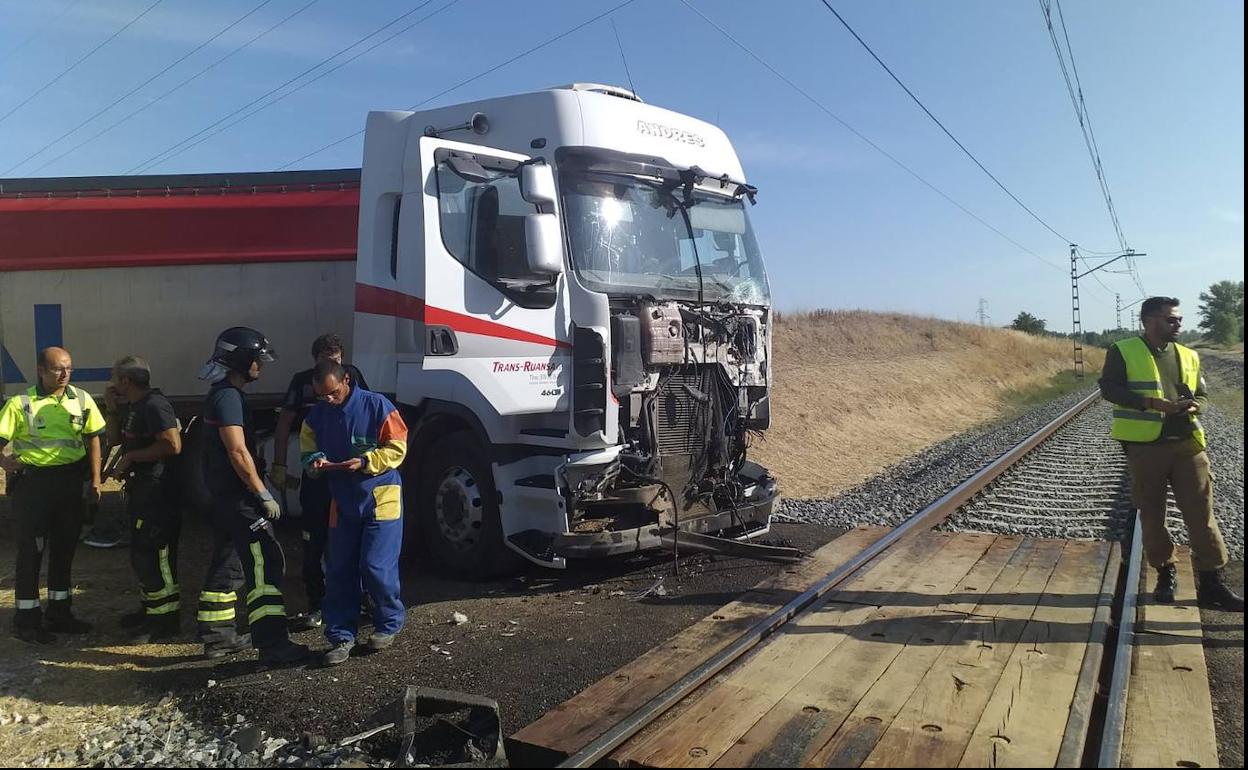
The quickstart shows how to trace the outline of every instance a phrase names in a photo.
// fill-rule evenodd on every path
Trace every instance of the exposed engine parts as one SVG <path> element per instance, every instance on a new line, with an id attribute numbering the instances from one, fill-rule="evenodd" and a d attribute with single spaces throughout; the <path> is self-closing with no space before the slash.
<path id="1" fill-rule="evenodd" d="M 680 518 L 738 511 L 758 482 L 743 474 L 750 431 L 766 427 L 768 369 L 766 335 L 767 316 L 764 310 L 721 304 L 643 301 L 614 307 L 611 322 L 611 391 L 618 405 L 621 452 L 610 468 L 579 483 L 573 518 L 592 518 L 626 502 L 643 501 L 664 526 L 678 526 Z M 742 521 L 731 525 L 743 531 L 748 529 Z"/>

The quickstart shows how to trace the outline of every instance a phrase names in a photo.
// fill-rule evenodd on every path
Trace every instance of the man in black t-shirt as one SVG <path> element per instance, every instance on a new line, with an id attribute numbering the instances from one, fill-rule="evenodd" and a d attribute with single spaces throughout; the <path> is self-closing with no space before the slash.
<path id="1" fill-rule="evenodd" d="M 199 376 L 214 383 L 206 399 L 203 414 L 204 427 L 203 470 L 211 497 L 214 556 L 200 596 L 199 622 L 205 657 L 217 657 L 240 649 L 243 637 L 236 634 L 235 611 L 238 587 L 245 588 L 251 643 L 258 651 L 261 665 L 280 665 L 298 662 L 308 655 L 308 647 L 289 641 L 283 593 L 285 557 L 273 530 L 273 522 L 281 517 L 281 508 L 260 478 L 255 461 L 255 436 L 243 388 L 258 379 L 263 363 L 275 360 L 275 352 L 261 332 L 245 327 L 233 327 L 218 335 L 213 355 Z M 227 557 L 230 546 L 238 558 Z"/>
<path id="2" fill-rule="evenodd" d="M 148 363 L 139 356 L 127 356 L 113 366 L 111 386 L 126 403 L 121 419 L 120 457 L 112 474 L 125 481 L 127 505 L 131 536 L 131 562 L 140 585 L 141 610 L 121 618 L 123 627 L 140 629 L 136 644 L 171 640 L 179 634 L 180 596 L 177 577 L 177 556 L 181 519 L 170 463 L 181 451 L 182 445 L 178 422 L 171 403 L 159 390 L 151 387 L 151 372 Z"/>
<path id="3" fill-rule="evenodd" d="M 304 418 L 318 399 L 313 387 L 313 367 L 295 374 L 291 379 L 275 431 L 274 461 L 269 474 L 270 479 L 278 489 L 298 489 L 303 533 L 303 572 L 309 611 L 300 617 L 295 626 L 298 631 L 321 626 L 321 604 L 325 594 L 324 560 L 326 549 L 331 498 L 327 476 L 311 477 L 304 473 L 301 479 L 288 476 L 286 461 L 290 435 L 297 435 Z M 345 346 L 339 334 L 322 334 L 313 341 L 311 352 L 315 365 L 329 359 L 341 365 Z M 350 365 L 344 365 L 353 386 L 368 390 L 367 384 L 359 370 Z"/>

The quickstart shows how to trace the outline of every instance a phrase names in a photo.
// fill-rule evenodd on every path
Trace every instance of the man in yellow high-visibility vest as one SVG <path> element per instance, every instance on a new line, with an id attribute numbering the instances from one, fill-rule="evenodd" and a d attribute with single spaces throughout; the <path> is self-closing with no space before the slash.
<path id="1" fill-rule="evenodd" d="M 16 515 L 16 543 L 17 547 L 15 636 L 23 641 L 46 644 L 56 640 L 52 632 L 84 635 L 91 627 L 71 614 L 71 567 L 83 520 L 84 496 L 98 503 L 101 485 L 100 436 L 105 429 L 105 419 L 89 394 L 69 384 L 73 370 L 70 353 L 55 346 L 40 352 L 36 386 L 8 400 L 0 411 L 0 449 L 11 442 L 14 456 L 0 456 Z M 49 555 L 48 582 L 48 607 L 45 621 L 39 603 L 38 581 L 45 545 Z"/>
<path id="2" fill-rule="evenodd" d="M 1177 579 L 1174 544 L 1166 525 L 1167 489 L 1171 489 L 1188 530 L 1194 563 L 1199 574 L 1198 595 L 1202 606 L 1243 613 L 1243 599 L 1225 584 L 1222 571 L 1229 557 L 1214 511 L 1212 480 L 1204 432 L 1198 416 L 1206 405 L 1206 388 L 1197 352 L 1177 343 L 1182 320 L 1176 298 L 1150 297 L 1140 306 L 1144 334 L 1117 342 L 1109 350 L 1099 385 L 1104 398 L 1114 404 L 1111 436 L 1122 443 L 1132 474 L 1132 491 L 1146 556 L 1151 566 L 1158 570 L 1158 580 L 1154 595 L 1156 602 L 1171 603 L 1175 598 Z"/>

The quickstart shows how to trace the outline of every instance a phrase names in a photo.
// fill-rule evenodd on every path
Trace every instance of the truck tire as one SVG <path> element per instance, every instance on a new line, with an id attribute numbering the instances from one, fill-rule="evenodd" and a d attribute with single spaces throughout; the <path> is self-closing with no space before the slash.
<path id="1" fill-rule="evenodd" d="M 505 544 L 501 523 L 498 497 L 490 467 L 479 444 L 467 432 L 457 432 L 438 440 L 430 448 L 423 469 L 418 515 L 424 540 L 433 556 L 450 570 L 460 575 L 476 579 L 486 579 L 515 572 L 524 561 Z"/>

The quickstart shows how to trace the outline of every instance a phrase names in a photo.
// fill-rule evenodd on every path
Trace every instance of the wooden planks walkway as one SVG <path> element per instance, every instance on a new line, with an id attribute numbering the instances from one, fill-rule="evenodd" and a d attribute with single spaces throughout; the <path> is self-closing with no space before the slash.
<path id="1" fill-rule="evenodd" d="M 1108 542 L 1050 541 L 981 534 L 926 533 L 890 552 L 619 748 L 610 758 L 612 764 L 651 766 L 1053 766 L 1078 754 L 1083 741 L 1066 736 L 1071 731 L 1086 731 L 1088 704 L 1082 695 L 1101 652 L 1112 579 L 1106 568 L 1117 565 Z M 513 764 L 555 762 L 577 749 L 732 639 L 711 631 L 724 622 L 707 619 L 667 644 L 626 666 L 513 736 L 508 745 Z M 823 575 L 879 534 L 854 531 L 817 554 Z M 735 603 L 716 615 L 726 618 L 762 617 L 781 600 L 764 587 L 755 602 Z M 804 568 L 780 593 L 789 596 L 816 572 Z M 756 613 L 745 609 L 758 601 L 768 606 Z"/>
<path id="2" fill-rule="evenodd" d="M 1217 767 L 1218 763 L 1214 721 L 1193 572 L 1188 549 L 1180 547 L 1178 555 L 1179 592 L 1173 605 L 1153 603 L 1150 588 L 1156 574 L 1145 565 L 1139 589 L 1137 623 L 1123 739 L 1121 767 Z"/>

